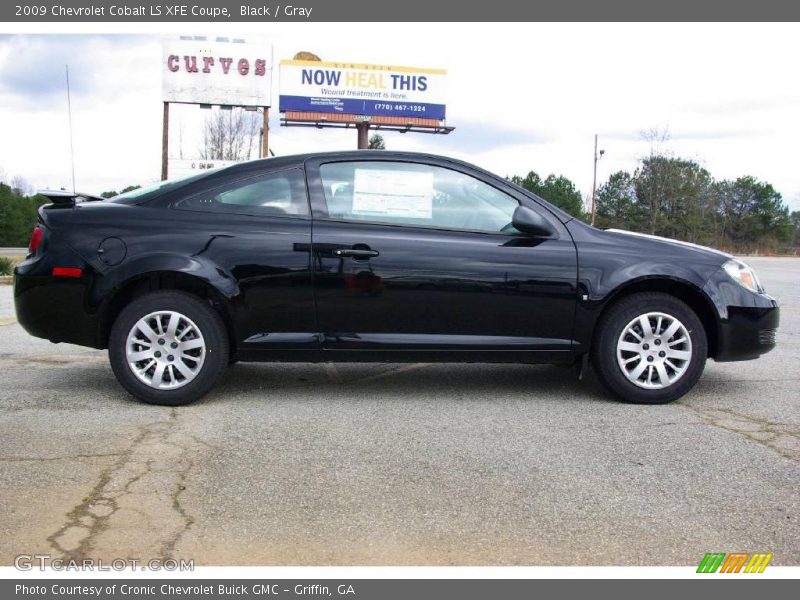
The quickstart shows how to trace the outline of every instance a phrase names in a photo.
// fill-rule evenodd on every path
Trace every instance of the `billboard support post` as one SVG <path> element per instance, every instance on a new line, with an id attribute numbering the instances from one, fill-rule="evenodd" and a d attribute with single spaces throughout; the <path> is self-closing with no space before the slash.
<path id="1" fill-rule="evenodd" d="M 368 149 L 369 143 L 369 129 L 370 127 L 368 122 L 361 122 L 356 125 L 357 133 L 357 149 Z"/>
<path id="2" fill-rule="evenodd" d="M 263 134 L 261 137 L 261 156 L 264 158 L 269 158 L 269 106 L 264 106 L 264 123 L 262 127 Z"/>
<path id="3" fill-rule="evenodd" d="M 168 177 L 168 155 L 169 123 L 169 102 L 164 101 L 163 106 L 162 142 L 162 157 L 161 180 L 166 180 Z"/>

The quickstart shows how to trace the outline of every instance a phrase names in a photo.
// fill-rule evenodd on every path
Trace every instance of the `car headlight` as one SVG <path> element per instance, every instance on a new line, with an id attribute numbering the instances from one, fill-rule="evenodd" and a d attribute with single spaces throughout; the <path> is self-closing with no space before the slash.
<path id="1" fill-rule="evenodd" d="M 757 293 L 763 292 L 763 288 L 754 271 L 744 263 L 736 259 L 732 259 L 725 263 L 723 267 L 727 274 L 741 285 L 751 291 Z"/>

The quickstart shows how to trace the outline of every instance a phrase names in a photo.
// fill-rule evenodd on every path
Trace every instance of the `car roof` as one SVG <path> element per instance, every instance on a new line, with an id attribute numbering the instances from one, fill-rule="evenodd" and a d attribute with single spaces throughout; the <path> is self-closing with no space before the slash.
<path id="1" fill-rule="evenodd" d="M 245 168 L 255 166 L 262 167 L 266 166 L 273 167 L 300 165 L 309 160 L 320 159 L 336 159 L 355 160 L 367 158 L 375 158 L 405 160 L 411 159 L 416 160 L 422 159 L 427 160 L 445 161 L 483 171 L 474 165 L 457 159 L 429 153 L 405 151 L 373 150 L 347 150 L 343 151 L 337 151 L 315 152 L 256 159 L 236 164 L 228 167 L 229 173 L 237 167 Z"/>
<path id="2" fill-rule="evenodd" d="M 277 169 L 303 166 L 308 160 L 323 160 L 327 159 L 344 160 L 355 160 L 372 159 L 418 161 L 433 161 L 459 166 L 484 175 L 490 178 L 504 180 L 501 176 L 468 162 L 454 158 L 430 153 L 406 151 L 374 150 L 348 150 L 344 151 L 331 151 L 290 155 L 257 159 L 235 164 L 220 170 L 228 174 L 240 172 L 245 173 L 251 170 L 257 170 L 262 168 Z M 524 192 L 530 195 L 529 191 L 523 189 Z M 505 179 L 506 183 L 512 183 Z"/>

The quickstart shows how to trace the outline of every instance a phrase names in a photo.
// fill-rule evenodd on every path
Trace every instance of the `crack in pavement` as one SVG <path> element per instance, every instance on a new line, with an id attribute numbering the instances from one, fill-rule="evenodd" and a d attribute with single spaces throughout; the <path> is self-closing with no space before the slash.
<path id="1" fill-rule="evenodd" d="M 384 378 L 429 366 L 431 363 L 413 363 L 402 365 L 393 365 L 378 373 L 359 376 L 352 378 L 347 378 L 341 374 L 337 368 L 335 363 L 327 362 L 324 365 L 324 369 L 331 382 L 338 385 L 346 385 L 371 381 Z"/>
<path id="2" fill-rule="evenodd" d="M 99 353 L 95 353 L 88 352 L 68 355 L 24 355 L 5 353 L 0 353 L 0 365 L 3 368 L 9 368 L 30 366 L 30 363 L 37 363 L 46 365 L 65 366 L 71 366 L 77 364 L 95 363 L 99 364 L 107 361 L 106 357 Z"/>
<path id="3" fill-rule="evenodd" d="M 703 409 L 687 405 L 682 406 L 696 414 L 703 422 L 718 428 L 741 435 L 748 439 L 764 446 L 784 457 L 796 461 L 800 461 L 800 426 L 770 421 L 769 419 L 743 414 L 727 408 L 713 408 Z"/>
<path id="4" fill-rule="evenodd" d="M 66 460 L 82 459 L 110 458 L 123 456 L 121 453 L 108 453 L 104 454 L 79 454 L 62 456 L 44 457 L 31 457 L 9 456 L 0 456 L 0 462 L 42 462 Z"/>
<path id="5" fill-rule="evenodd" d="M 196 466 L 194 455 L 217 447 L 181 430 L 177 412 L 173 407 L 167 419 L 140 426 L 131 444 L 124 452 L 117 454 L 118 460 L 101 472 L 95 484 L 85 498 L 69 511 L 62 526 L 47 538 L 52 548 L 62 559 L 79 561 L 87 558 L 172 559 L 177 543 L 196 520 L 181 503 L 181 494 L 186 490 L 188 473 Z"/>

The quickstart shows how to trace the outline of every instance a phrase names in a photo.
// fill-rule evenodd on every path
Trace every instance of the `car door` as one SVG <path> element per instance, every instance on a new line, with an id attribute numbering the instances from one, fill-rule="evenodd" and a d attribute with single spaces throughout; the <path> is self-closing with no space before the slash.
<path id="1" fill-rule="evenodd" d="M 191 253 L 194 259 L 211 265 L 237 289 L 229 305 L 239 355 L 244 356 L 247 352 L 290 351 L 297 358 L 297 351 L 307 350 L 311 359 L 321 348 L 314 309 L 313 286 L 310 261 L 311 237 L 311 220 L 304 173 L 300 166 L 269 171 L 259 171 L 230 179 L 176 201 L 172 206 L 181 223 L 181 228 L 188 230 L 196 246 Z"/>
<path id="2" fill-rule="evenodd" d="M 446 161 L 401 159 L 376 153 L 375 157 L 346 160 L 316 159 L 306 163 L 313 212 L 312 257 L 318 322 L 326 351 L 431 351 L 433 356 L 443 351 L 452 351 L 515 352 L 508 360 L 518 360 L 517 352 L 551 361 L 570 353 L 576 296 L 577 251 L 566 229 L 551 213 L 500 180 Z M 557 232 L 548 238 L 522 235 L 511 226 L 511 216 L 521 202 L 540 212 Z"/>

